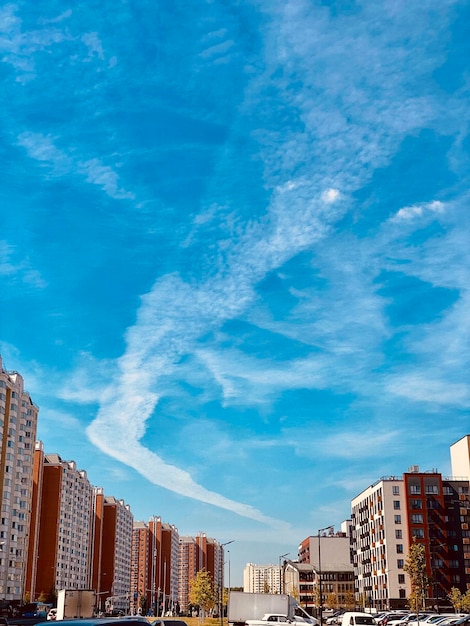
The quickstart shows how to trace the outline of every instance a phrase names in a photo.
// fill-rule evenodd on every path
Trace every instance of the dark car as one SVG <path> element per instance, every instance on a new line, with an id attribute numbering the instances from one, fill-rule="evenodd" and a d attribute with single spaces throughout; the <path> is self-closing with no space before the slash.
<path id="1" fill-rule="evenodd" d="M 77 626 L 78 624 L 81 626 L 136 626 L 143 623 L 148 626 L 148 620 L 143 617 L 137 616 L 125 616 L 121 617 L 88 618 L 80 619 L 82 618 L 63 620 L 59 622 L 61 626 Z"/>
<path id="2" fill-rule="evenodd" d="M 156 619 L 151 622 L 151 626 L 188 626 L 188 625 L 185 621 L 178 619 L 170 619 L 172 618 L 166 619 L 162 618 L 160 619 Z"/>

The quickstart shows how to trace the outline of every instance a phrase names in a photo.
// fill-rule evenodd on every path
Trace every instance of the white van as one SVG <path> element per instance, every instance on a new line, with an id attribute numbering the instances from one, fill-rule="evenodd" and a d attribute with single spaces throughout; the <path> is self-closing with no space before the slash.
<path id="1" fill-rule="evenodd" d="M 377 626 L 376 623 L 371 614 L 359 612 L 345 612 L 342 618 L 341 626 Z"/>

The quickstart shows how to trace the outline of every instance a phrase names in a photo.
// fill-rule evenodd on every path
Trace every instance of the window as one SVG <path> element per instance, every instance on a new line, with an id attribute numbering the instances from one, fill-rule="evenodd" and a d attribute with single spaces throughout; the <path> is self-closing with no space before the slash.
<path id="1" fill-rule="evenodd" d="M 402 554 L 403 552 L 403 544 L 398 544 L 397 543 L 396 548 L 397 553 L 398 553 Z"/>
<path id="2" fill-rule="evenodd" d="M 413 528 L 412 531 L 412 537 L 417 538 L 424 538 L 424 530 L 421 528 Z"/>
<path id="3" fill-rule="evenodd" d="M 411 522 L 414 524 L 422 524 L 423 522 L 423 515 L 421 514 L 412 514 L 411 517 Z"/>
<path id="4" fill-rule="evenodd" d="M 395 538 L 398 539 L 402 539 L 402 530 L 400 529 L 396 529 L 395 532 Z"/>
<path id="5" fill-rule="evenodd" d="M 438 494 L 439 492 L 438 485 L 426 485 L 425 488 L 426 494 Z"/>
<path id="6" fill-rule="evenodd" d="M 401 524 L 401 515 L 395 515 L 394 520 L 395 518 L 395 524 Z"/>
<path id="7" fill-rule="evenodd" d="M 412 509 L 422 509 L 422 501 L 419 499 L 411 499 L 410 503 Z"/>
<path id="8" fill-rule="evenodd" d="M 399 596 L 402 600 L 402 598 L 406 598 L 406 590 L 404 589 L 399 589 Z"/>
<path id="9" fill-rule="evenodd" d="M 395 510 L 399 510 L 400 508 L 400 501 L 398 500 L 394 500 L 393 502 L 393 506 Z"/>
<path id="10" fill-rule="evenodd" d="M 410 487 L 410 493 L 414 495 L 420 495 L 421 493 L 421 488 L 419 484 L 411 484 Z"/>
<path id="11" fill-rule="evenodd" d="M 392 490 L 393 495 L 399 495 L 399 486 L 394 486 L 393 485 Z"/>
<path id="12" fill-rule="evenodd" d="M 404 560 L 402 559 L 398 559 L 397 562 L 397 568 L 399 569 L 403 569 L 404 565 Z"/>
<path id="13" fill-rule="evenodd" d="M 405 582 L 405 575 L 403 574 L 399 574 L 398 577 L 398 583 L 400 584 L 404 584 Z"/>

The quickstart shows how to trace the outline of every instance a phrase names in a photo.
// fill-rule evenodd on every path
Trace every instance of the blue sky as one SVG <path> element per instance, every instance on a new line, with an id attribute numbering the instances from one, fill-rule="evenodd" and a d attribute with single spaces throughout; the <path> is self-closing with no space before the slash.
<path id="1" fill-rule="evenodd" d="M 129 503 L 137 520 L 159 515 L 185 534 L 204 533 L 230 545 L 232 584 L 241 584 L 244 563 L 274 563 L 287 551 L 294 557 L 299 542 L 317 529 L 348 518 L 351 498 L 382 475 L 400 474 L 413 464 L 450 474 L 449 445 L 469 432 L 469 117 L 470 5 L 462 0 L 380 1 L 251 0 L 75 2 L 50 0 L 46 3 L 12 2 L 0 6 L 1 168 L 0 276 L 2 287 L 0 351 L 7 369 L 20 371 L 40 411 L 39 436 L 46 448 L 86 469 L 91 482 Z"/>

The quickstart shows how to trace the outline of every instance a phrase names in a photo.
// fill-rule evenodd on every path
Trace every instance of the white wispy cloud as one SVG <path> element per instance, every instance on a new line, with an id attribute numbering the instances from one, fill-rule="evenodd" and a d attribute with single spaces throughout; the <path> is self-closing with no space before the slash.
<path id="1" fill-rule="evenodd" d="M 136 469 L 151 482 L 181 494 L 272 525 L 279 524 L 256 509 L 204 488 L 186 471 L 172 465 L 141 444 L 147 422 L 158 408 L 158 378 L 173 375 L 182 356 L 196 352 L 227 398 L 233 399 L 256 384 L 271 392 L 299 386 L 303 374 L 310 387 L 325 385 L 326 375 L 335 373 L 347 389 L 363 393 L 369 382 L 361 375 L 379 366 L 382 355 L 380 344 L 391 335 L 384 314 L 384 302 L 377 295 L 374 280 L 384 264 L 388 249 L 380 247 L 381 232 L 369 250 L 355 237 L 336 237 L 334 225 L 351 210 L 352 193 L 370 181 L 373 170 L 385 166 L 407 134 L 429 126 L 442 113 L 439 101 L 425 95 L 414 96 L 407 86 L 410 60 L 420 76 L 430 72 L 416 42 L 405 50 L 396 42 L 407 35 L 399 18 L 393 14 L 382 31 L 369 27 L 378 20 L 378 6 L 365 6 L 366 19 L 337 23 L 328 13 L 305 2 L 288 2 L 278 5 L 264 34 L 265 72 L 247 85 L 240 113 L 231 130 L 234 145 L 245 137 L 247 124 L 258 144 L 257 158 L 263 165 L 263 182 L 271 193 L 262 218 L 243 224 L 204 259 L 210 270 L 195 283 L 175 275 L 161 277 L 142 299 L 135 324 L 126 331 L 126 351 L 117 362 L 117 370 L 101 401 L 99 413 L 86 432 L 96 447 Z M 219 328 L 226 321 L 245 314 L 260 324 L 323 350 L 323 356 L 262 369 L 253 359 L 237 357 L 236 365 L 213 350 L 198 349 L 199 338 Z M 317 262 L 333 286 L 319 305 L 312 294 L 299 303 L 289 320 L 276 324 L 263 310 L 248 311 L 257 300 L 256 283 L 298 253 L 315 247 Z M 303 131 L 272 132 L 263 126 L 253 128 L 247 123 L 269 90 L 281 63 L 283 71 L 274 86 L 293 108 Z M 399 432 L 381 432 L 372 429 L 365 432 L 344 432 L 325 439 L 331 453 L 345 459 L 364 453 L 364 439 L 372 456 L 378 446 L 399 445 Z M 230 209 L 211 204 L 202 208 L 189 244 L 206 228 L 220 220 L 220 229 L 230 229 L 225 219 Z M 394 218 L 405 221 L 429 212 L 442 214 L 443 206 L 439 202 L 403 207 Z M 231 51 L 230 38 L 202 49 L 207 59 Z M 92 181 L 115 194 L 117 183 L 98 168 Z M 224 145 L 218 172 L 222 180 L 233 164 L 228 153 L 236 148 Z M 291 83 L 297 81 L 310 87 L 292 94 Z M 426 23 L 410 18 L 409 23 L 418 24 L 425 33 Z M 416 399 L 416 386 L 409 385 L 407 393 Z M 459 386 L 455 390 L 463 401 L 466 391 Z M 389 393 L 397 394 L 397 385 L 390 384 Z M 434 60 L 436 68 L 441 61 L 438 55 Z M 116 430 L 122 434 L 116 442 Z"/>
<path id="2" fill-rule="evenodd" d="M 445 203 L 435 200 L 428 203 L 414 205 L 401 208 L 391 219 L 392 222 L 396 222 L 407 221 L 422 217 L 425 213 L 442 213 L 445 209 Z"/>
<path id="3" fill-rule="evenodd" d="M 46 282 L 38 270 L 32 267 L 28 257 L 23 256 L 23 250 L 19 251 L 5 240 L 0 240 L 0 275 L 6 280 L 18 280 L 25 284 L 39 289 L 43 289 L 47 286 Z"/>
<path id="4" fill-rule="evenodd" d="M 396 376 L 389 381 L 388 390 L 394 394 L 405 397 L 416 402 L 431 403 L 438 406 L 456 406 L 466 408 L 470 403 L 470 389 L 468 384 L 464 383 L 453 383 L 448 380 L 437 379 L 430 376 L 428 372 L 423 371 L 421 375 L 414 370 L 412 374 L 406 375 Z"/>
<path id="5" fill-rule="evenodd" d="M 18 144 L 23 147 L 31 158 L 40 162 L 49 168 L 51 176 L 69 176 L 78 173 L 89 183 L 100 187 L 109 197 L 119 200 L 135 198 L 135 194 L 120 187 L 118 174 L 111 166 L 103 164 L 101 160 L 97 158 L 88 159 L 84 161 L 75 157 L 55 145 L 59 139 L 37 133 L 23 132 L 18 136 Z"/>

